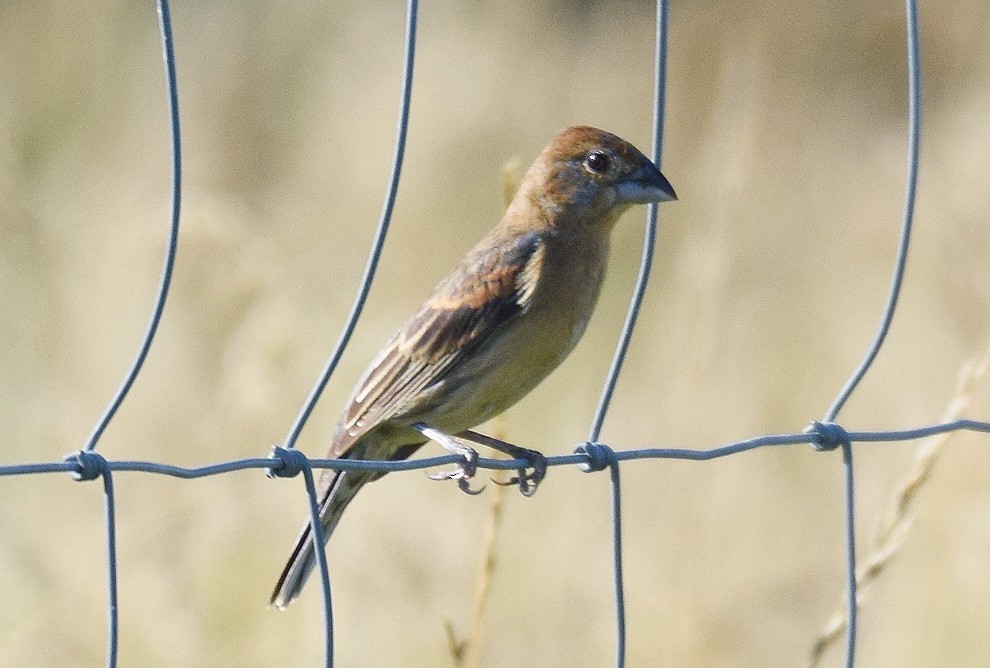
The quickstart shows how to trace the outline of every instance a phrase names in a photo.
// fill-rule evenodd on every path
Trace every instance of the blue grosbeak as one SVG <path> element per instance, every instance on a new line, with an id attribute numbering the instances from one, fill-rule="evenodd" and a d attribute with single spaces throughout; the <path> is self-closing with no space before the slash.
<path id="1" fill-rule="evenodd" d="M 646 156 L 625 140 L 596 128 L 577 126 L 561 131 L 530 167 L 500 223 L 475 246 L 375 358 L 358 383 L 334 434 L 328 458 L 397 460 L 406 458 L 430 439 L 464 455 L 477 455 L 450 434 L 533 456 L 535 474 L 514 479 L 525 493 L 543 477 L 540 456 L 466 430 L 503 412 L 529 392 L 563 361 L 583 334 L 598 297 L 607 262 L 610 232 L 619 217 L 630 205 L 677 199 L 669 182 Z M 329 538 L 346 506 L 363 485 L 381 477 L 385 472 L 326 470 L 319 484 L 320 515 L 325 536 Z M 282 609 L 298 595 L 315 563 L 315 547 L 309 523 L 304 526 L 270 601 Z M 464 490 L 473 470 L 469 463 L 446 477 L 459 478 Z"/>

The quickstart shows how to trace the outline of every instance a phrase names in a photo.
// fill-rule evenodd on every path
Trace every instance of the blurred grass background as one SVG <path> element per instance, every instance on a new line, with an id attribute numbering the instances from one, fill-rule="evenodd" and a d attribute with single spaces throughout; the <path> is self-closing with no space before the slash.
<path id="1" fill-rule="evenodd" d="M 664 207 L 656 273 L 603 439 L 614 447 L 704 447 L 764 433 L 797 431 L 821 414 L 869 344 L 885 297 L 902 209 L 906 123 L 903 9 L 899 4 L 770 3 L 673 3 L 665 167 L 681 201 Z M 282 438 L 338 334 L 352 298 L 381 203 L 394 141 L 404 9 L 397 3 L 207 2 L 173 6 L 185 151 L 183 229 L 172 296 L 146 368 L 100 446 L 104 455 L 194 465 L 263 454 Z M 0 420 L 5 432 L 2 462 L 51 461 L 81 446 L 133 356 L 158 281 L 168 212 L 168 131 L 157 29 L 152 3 L 0 2 Z M 649 148 L 653 12 L 649 2 L 463 1 L 423 5 L 408 152 L 392 230 L 365 318 L 299 446 L 321 456 L 343 400 L 368 359 L 461 255 L 501 215 L 500 167 L 510 158 L 529 163 L 558 128 L 579 122 L 604 127 Z M 791 666 L 804 662 L 814 637 L 841 599 L 844 580 L 840 456 L 793 446 L 709 462 L 640 462 L 623 466 L 630 666 Z M 318 665 L 322 656 L 320 600 L 313 587 L 284 615 L 264 604 L 306 510 L 300 481 L 269 482 L 257 471 L 188 482 L 137 474 L 118 475 L 121 666 Z M 985 351 L 990 333 L 990 41 L 990 7 L 982 0 L 921 3 L 925 128 L 916 231 L 901 305 L 885 350 L 839 420 L 850 429 L 903 428 L 934 422 L 950 399 L 961 364 Z M 487 502 L 412 473 L 391 476 L 364 491 L 329 546 L 340 666 L 450 666 L 443 620 L 466 632 Z M 611 663 L 614 641 L 607 476 L 556 468 L 534 499 L 508 498 L 485 632 L 484 665 L 602 666 Z M 986 437 L 956 436 L 923 495 L 913 535 L 883 580 L 869 591 L 860 626 L 860 666 L 986 665 L 990 660 L 990 478 Z M 0 483 L 1 665 L 101 666 L 105 651 L 105 562 L 100 484 L 75 485 L 67 476 L 32 476 Z M 586 435 L 638 261 L 644 211 L 636 210 L 617 228 L 609 281 L 590 331 L 571 360 L 506 418 L 509 439 L 553 453 L 567 452 Z M 862 544 L 912 461 L 915 444 L 858 446 L 858 532 Z M 973 417 L 990 415 L 990 393 L 985 386 L 974 402 Z"/>

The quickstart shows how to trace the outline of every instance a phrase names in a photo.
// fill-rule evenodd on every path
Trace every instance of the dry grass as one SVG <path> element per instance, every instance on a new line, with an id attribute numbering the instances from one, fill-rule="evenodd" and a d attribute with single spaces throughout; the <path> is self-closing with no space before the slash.
<path id="1" fill-rule="evenodd" d="M 664 208 L 657 268 L 603 439 L 616 448 L 656 445 L 703 447 L 756 434 L 798 430 L 821 413 L 867 346 L 883 305 L 902 207 L 905 142 L 902 8 L 845 1 L 822 6 L 772 1 L 760 4 L 674 3 L 665 168 L 681 200 Z M 397 3 L 185 3 L 173 8 L 185 139 L 184 225 L 173 294 L 148 365 L 100 448 L 108 456 L 196 464 L 264 454 L 283 437 L 345 319 L 380 205 L 394 138 L 403 14 Z M 167 218 L 167 125 L 155 15 L 149 4 L 36 2 L 0 2 L 0 421 L 6 430 L 3 462 L 53 460 L 80 446 L 133 355 L 157 283 Z M 370 355 L 501 212 L 498 167 L 511 155 L 527 164 L 557 128 L 579 122 L 608 128 L 644 147 L 649 139 L 653 26 L 647 3 L 518 1 L 424 5 L 408 155 L 392 231 L 366 315 L 300 446 L 321 455 L 342 401 Z M 801 663 L 843 586 L 841 476 L 838 456 L 789 447 L 709 463 L 643 462 L 623 467 L 630 665 L 787 666 Z M 316 665 L 321 656 L 319 597 L 310 591 L 283 616 L 266 609 L 265 598 L 305 511 L 300 481 L 269 481 L 257 471 L 190 482 L 118 475 L 123 666 Z M 909 427 L 933 422 L 954 391 L 956 369 L 990 337 L 989 189 L 990 5 L 974 1 L 923 7 L 924 131 L 917 225 L 902 302 L 885 350 L 839 420 L 850 430 Z M 452 662 L 443 620 L 474 619 L 477 554 L 492 520 L 491 493 L 472 499 L 416 474 L 394 474 L 363 491 L 330 545 L 339 666 L 437 666 Z M 486 600 L 479 665 L 513 665 L 538 655 L 549 668 L 606 665 L 614 645 L 606 478 L 556 468 L 532 500 L 507 495 L 498 535 L 498 571 Z M 912 535 L 871 591 L 859 638 L 862 665 L 982 665 L 990 654 L 986 438 L 960 434 L 914 510 Z M 100 665 L 104 655 L 103 528 L 99 486 L 50 476 L 0 481 L 3 662 L 20 666 Z M 586 434 L 638 261 L 643 212 L 619 223 L 609 278 L 597 315 L 573 359 L 505 418 L 513 441 L 553 453 L 569 452 Z M 911 444 L 857 447 L 858 517 L 878 517 L 915 464 Z M 970 415 L 990 415 L 983 389 L 972 396 Z"/>
<path id="2" fill-rule="evenodd" d="M 898 485 L 889 507 L 879 523 L 869 552 L 862 556 L 857 570 L 857 606 L 861 608 L 869 587 L 882 575 L 903 547 L 910 534 L 915 514 L 914 509 L 920 493 L 931 480 L 939 457 L 951 439 L 959 436 L 960 432 L 948 432 L 926 439 L 916 450 L 914 467 Z M 966 363 L 961 371 L 958 391 L 941 417 L 941 422 L 952 422 L 963 417 L 990 370 L 990 348 L 979 361 Z M 813 644 L 809 662 L 810 667 L 819 666 L 828 650 L 847 632 L 847 610 L 841 606 L 831 616 L 822 632 Z"/>

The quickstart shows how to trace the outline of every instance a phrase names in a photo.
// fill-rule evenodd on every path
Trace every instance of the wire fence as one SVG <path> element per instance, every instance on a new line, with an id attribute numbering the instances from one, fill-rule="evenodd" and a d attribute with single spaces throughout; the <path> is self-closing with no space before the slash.
<path id="1" fill-rule="evenodd" d="M 246 469 L 263 469 L 277 477 L 303 476 L 309 502 L 312 525 L 319 545 L 321 530 L 313 469 L 364 470 L 393 472 L 426 469 L 463 461 L 454 454 L 404 461 L 333 460 L 308 458 L 294 447 L 338 363 L 360 317 L 379 264 L 395 202 L 405 151 L 415 61 L 418 0 L 407 0 L 404 59 L 394 157 L 375 236 L 353 305 L 340 337 L 282 443 L 266 457 L 233 460 L 189 469 L 160 462 L 107 459 L 95 450 L 143 367 L 163 315 L 178 248 L 182 177 L 178 90 L 171 22 L 168 0 L 157 0 L 170 115 L 172 162 L 172 206 L 163 271 L 150 322 L 132 365 L 82 450 L 65 457 L 64 461 L 0 466 L 0 476 L 67 473 L 81 481 L 104 480 L 107 582 L 107 666 L 116 666 L 119 636 L 114 473 L 139 472 L 189 479 L 219 475 Z M 649 206 L 640 267 L 628 310 L 586 442 L 572 454 L 547 457 L 548 467 L 577 466 L 588 472 L 611 472 L 615 625 L 615 665 L 625 666 L 626 624 L 622 562 L 621 462 L 648 459 L 707 461 L 765 447 L 810 444 L 819 451 L 841 450 L 845 484 L 846 602 L 845 619 L 833 624 L 832 638 L 845 629 L 845 666 L 854 666 L 857 626 L 857 557 L 855 549 L 855 514 L 854 443 L 903 442 L 960 431 L 990 433 L 990 422 L 962 419 L 900 431 L 848 431 L 837 421 L 842 408 L 871 367 L 889 331 L 902 286 L 911 235 L 918 173 L 921 118 L 921 81 L 917 2 L 907 0 L 905 16 L 908 76 L 908 153 L 902 229 L 888 297 L 875 338 L 866 354 L 820 421 L 814 421 L 803 433 L 764 435 L 703 450 L 668 448 L 614 450 L 599 440 L 650 277 L 659 222 L 657 205 Z M 668 17 L 667 1 L 657 0 L 652 158 L 659 165 L 661 160 L 666 82 Z M 334 626 L 329 571 L 324 551 L 316 550 L 323 597 L 326 666 L 334 664 Z M 515 470 L 527 466 L 527 461 L 479 458 L 478 467 L 495 470 Z"/>

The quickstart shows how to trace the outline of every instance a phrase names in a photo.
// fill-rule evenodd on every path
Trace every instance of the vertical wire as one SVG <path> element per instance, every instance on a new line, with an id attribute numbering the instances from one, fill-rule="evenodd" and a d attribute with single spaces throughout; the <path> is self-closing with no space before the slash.
<path id="1" fill-rule="evenodd" d="M 404 56 L 400 106 L 395 150 L 385 199 L 369 255 L 356 296 L 342 332 L 316 383 L 301 408 L 284 441 L 284 447 L 292 449 L 335 369 L 348 343 L 365 304 L 375 275 L 389 227 L 399 184 L 404 158 L 410 110 L 417 26 L 418 0 L 408 0 L 404 37 Z M 328 565 L 324 548 L 325 540 L 312 470 L 308 461 L 303 471 L 310 508 L 310 520 L 316 558 L 321 581 L 325 627 L 325 665 L 329 668 L 333 667 L 333 621 L 331 588 Z"/>
<path id="2" fill-rule="evenodd" d="M 615 664 L 617 668 L 624 668 L 626 651 L 626 618 L 625 609 L 622 546 L 620 470 L 618 460 L 613 456 L 610 465 L 610 473 L 612 490 L 614 584 L 617 622 L 616 627 L 616 660 Z"/>
<path id="3" fill-rule="evenodd" d="M 658 224 L 658 204 L 650 203 L 648 209 L 640 267 L 622 330 L 619 337 L 611 365 L 604 384 L 590 430 L 588 440 L 594 443 L 599 439 L 604 420 L 608 411 L 621 369 L 623 365 L 638 317 L 652 268 Z M 661 162 L 664 121 L 667 53 L 668 13 L 667 0 L 657 0 L 656 43 L 654 77 L 655 93 L 653 115 L 653 139 L 652 154 L 654 163 L 659 167 Z"/>
<path id="4" fill-rule="evenodd" d="M 843 456 L 846 512 L 845 533 L 847 553 L 846 568 L 847 590 L 847 618 L 845 668 L 853 668 L 854 663 L 858 620 L 856 560 L 854 502 L 854 485 L 852 444 L 848 440 L 841 445 Z"/>
<path id="5" fill-rule="evenodd" d="M 909 117 L 908 156 L 903 218 L 901 237 L 887 301 L 879 328 L 865 357 L 841 390 L 826 414 L 824 421 L 833 421 L 874 361 L 888 333 L 899 297 L 905 271 L 913 220 L 919 165 L 921 111 L 920 56 L 916 0 L 906 0 L 907 61 L 908 67 L 908 113 Z"/>
<path id="6" fill-rule="evenodd" d="M 325 541 L 315 483 L 310 462 L 306 459 L 302 471 L 304 478 L 310 509 L 310 520 L 315 553 L 322 586 L 322 598 L 324 614 L 325 636 L 325 668 L 332 668 L 334 660 L 333 620 L 331 591 L 328 564 L 325 552 L 323 548 Z"/>
<path id="7" fill-rule="evenodd" d="M 658 204 L 652 203 L 648 208 L 640 267 L 626 316 L 609 371 L 607 375 L 589 433 L 588 443 L 597 443 L 624 362 L 645 294 L 652 267 L 658 226 Z M 612 453 L 610 465 L 612 493 L 613 557 L 613 572 L 616 613 L 616 667 L 623 668 L 625 664 L 626 642 L 626 621 L 622 554 L 621 494 L 618 462 Z M 657 167 L 661 165 L 664 122 L 668 32 L 668 0 L 657 0 L 656 5 L 652 158 Z"/>
<path id="8" fill-rule="evenodd" d="M 385 199 L 371 249 L 356 296 L 340 337 L 317 381 L 310 392 L 284 441 L 284 447 L 292 449 L 335 369 L 348 343 L 363 309 L 375 275 L 389 227 L 396 197 L 404 158 L 411 99 L 417 24 L 418 0 L 408 0 L 405 30 L 405 51 L 402 80 L 402 88 L 395 151 Z"/>
<path id="9" fill-rule="evenodd" d="M 95 449 L 99 440 L 125 398 L 141 370 L 149 352 L 162 316 L 172 277 L 178 243 L 181 199 L 181 143 L 177 86 L 173 40 L 169 6 L 167 0 L 159 0 L 158 9 L 163 56 L 166 74 L 170 120 L 172 172 L 172 190 L 171 219 L 166 252 L 159 288 L 149 325 L 130 369 L 93 430 L 83 450 L 90 451 Z"/>
<path id="10" fill-rule="evenodd" d="M 116 542 L 115 531 L 115 499 L 112 475 L 110 468 L 104 460 L 102 474 L 104 485 L 105 513 L 107 537 L 108 604 L 108 623 L 107 660 L 106 664 L 108 668 L 116 668 L 118 651 L 119 625 Z"/>
<path id="11" fill-rule="evenodd" d="M 917 0 L 905 0 L 908 79 L 908 112 L 909 122 L 905 194 L 901 237 L 887 301 L 878 331 L 864 359 L 843 387 L 827 412 L 824 421 L 833 422 L 874 361 L 889 331 L 898 300 L 904 277 L 913 221 L 920 157 L 921 111 L 921 80 Z M 855 493 L 853 471 L 853 456 L 851 444 L 845 442 L 843 446 L 843 463 L 845 471 L 846 555 L 847 585 L 847 621 L 845 667 L 850 668 L 854 665 L 858 610 L 857 597 L 854 503 Z"/>

